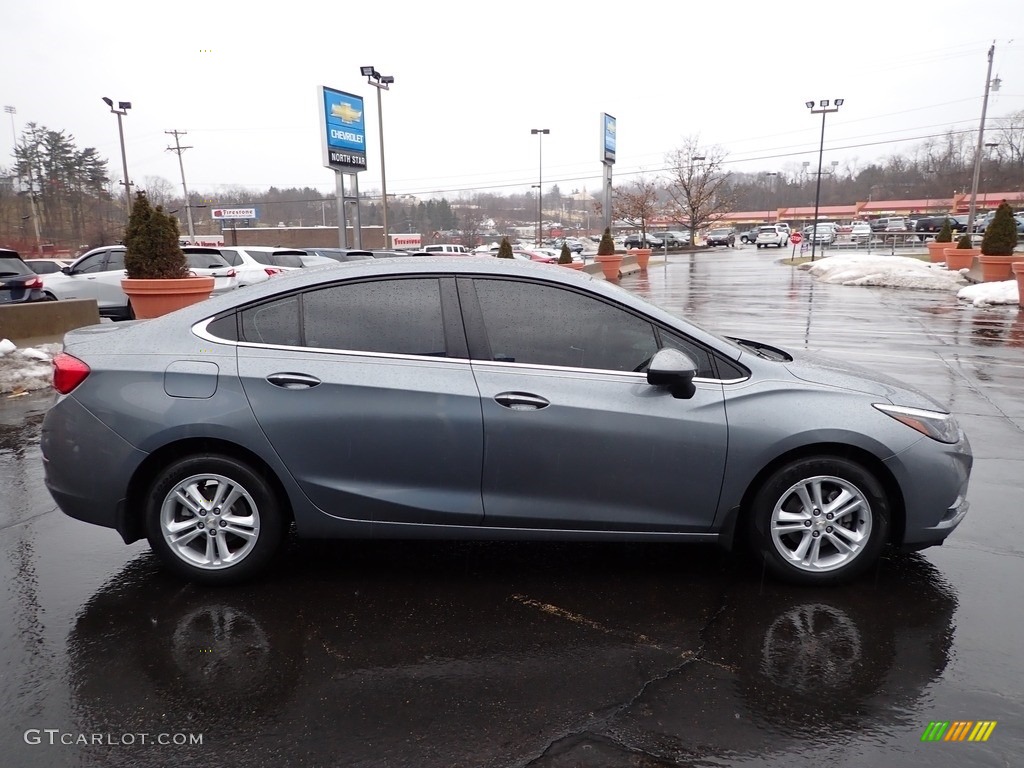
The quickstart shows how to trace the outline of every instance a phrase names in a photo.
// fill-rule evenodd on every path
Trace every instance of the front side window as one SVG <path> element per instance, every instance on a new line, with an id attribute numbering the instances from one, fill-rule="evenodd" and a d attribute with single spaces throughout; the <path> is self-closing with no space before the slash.
<path id="1" fill-rule="evenodd" d="M 125 251 L 121 250 L 112 250 L 108 252 L 108 257 L 105 271 L 119 271 L 125 269 Z"/>
<path id="2" fill-rule="evenodd" d="M 474 282 L 490 351 L 489 359 L 496 361 L 620 371 L 633 371 L 641 368 L 657 350 L 657 340 L 651 323 L 611 304 L 567 289 L 522 281 L 477 278 Z"/>
<path id="3" fill-rule="evenodd" d="M 75 268 L 75 273 L 88 274 L 97 273 L 103 270 L 105 260 L 107 252 L 102 251 L 93 254 L 83 259 Z"/>

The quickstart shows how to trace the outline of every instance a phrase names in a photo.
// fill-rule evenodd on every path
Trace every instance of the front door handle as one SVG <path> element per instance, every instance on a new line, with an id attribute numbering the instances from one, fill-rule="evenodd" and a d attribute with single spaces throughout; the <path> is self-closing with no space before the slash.
<path id="1" fill-rule="evenodd" d="M 494 396 L 494 400 L 501 406 L 514 410 L 538 410 L 548 406 L 550 402 L 544 398 L 530 393 L 518 392 L 505 392 Z"/>
<path id="2" fill-rule="evenodd" d="M 281 388 L 293 390 L 311 388 L 320 384 L 321 380 L 313 376 L 299 373 L 284 372 L 267 375 L 266 380 L 273 385 Z"/>

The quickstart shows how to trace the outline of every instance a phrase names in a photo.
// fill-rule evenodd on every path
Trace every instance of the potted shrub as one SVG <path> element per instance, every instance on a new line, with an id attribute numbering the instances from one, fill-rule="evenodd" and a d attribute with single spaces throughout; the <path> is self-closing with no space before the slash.
<path id="1" fill-rule="evenodd" d="M 126 278 L 122 280 L 122 288 L 128 297 L 134 317 L 142 319 L 156 317 L 195 303 L 209 297 L 214 285 L 214 277 L 191 275 L 184 254 L 179 246 L 179 233 L 176 219 L 165 213 L 162 206 L 151 207 L 144 192 L 139 192 L 133 205 L 125 235 L 126 252 L 125 256 Z"/>
<path id="2" fill-rule="evenodd" d="M 974 248 L 972 242 L 970 234 L 965 233 L 960 239 L 955 248 L 946 248 L 944 252 L 945 256 L 946 265 L 948 269 L 958 271 L 962 269 L 970 269 L 973 265 L 974 257 L 980 254 L 980 249 Z"/>
<path id="3" fill-rule="evenodd" d="M 573 260 L 571 252 L 567 244 L 563 243 L 557 263 L 563 266 L 574 269 L 582 269 L 583 265 L 582 262 L 577 262 Z"/>
<path id="4" fill-rule="evenodd" d="M 600 241 L 595 259 L 601 266 L 604 275 L 607 280 L 613 281 L 617 281 L 619 277 L 619 271 L 623 258 L 622 254 L 616 252 L 614 242 L 609 228 L 605 228 Z"/>
<path id="5" fill-rule="evenodd" d="M 499 258 L 514 259 L 513 250 L 511 245 L 507 238 L 508 237 L 503 237 L 498 250 L 497 257 Z"/>
<path id="6" fill-rule="evenodd" d="M 948 215 L 944 220 L 942 227 L 932 242 L 928 242 L 927 246 L 929 253 L 930 261 L 934 263 L 940 263 L 945 260 L 945 256 L 944 252 L 951 242 L 953 233 Z"/>
<path id="7" fill-rule="evenodd" d="M 993 218 L 986 228 L 982 239 L 979 260 L 981 264 L 983 281 L 1003 281 L 1012 279 L 1011 264 L 1015 261 L 1024 261 L 1024 254 L 1013 255 L 1018 239 L 1015 219 L 1011 208 L 1005 200 L 999 206 Z"/>

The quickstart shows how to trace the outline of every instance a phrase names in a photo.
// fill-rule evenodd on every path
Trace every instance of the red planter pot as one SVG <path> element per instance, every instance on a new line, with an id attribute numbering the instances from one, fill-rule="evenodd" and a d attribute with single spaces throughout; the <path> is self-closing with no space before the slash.
<path id="1" fill-rule="evenodd" d="M 206 276 L 175 279 L 122 279 L 122 289 L 129 298 L 135 317 L 139 319 L 147 319 L 161 316 L 203 300 L 210 296 L 214 286 L 214 278 Z"/>
<path id="2" fill-rule="evenodd" d="M 600 264 L 604 275 L 605 279 L 611 281 L 617 281 L 619 278 L 619 273 L 623 257 L 624 256 L 620 253 L 609 255 L 597 255 L 594 260 Z"/>
<path id="3" fill-rule="evenodd" d="M 648 264 L 652 253 L 652 249 L 631 249 L 628 253 L 631 255 L 635 256 L 638 265 L 643 272 L 647 271 Z"/>
<path id="4" fill-rule="evenodd" d="M 973 266 L 974 258 L 980 255 L 980 248 L 964 249 L 953 247 L 951 248 L 946 248 L 944 252 L 946 265 L 949 270 L 958 271 L 962 269 L 969 269 Z"/>
<path id="5" fill-rule="evenodd" d="M 978 257 L 982 268 L 982 278 L 984 282 L 1001 281 L 1005 281 L 1013 279 L 1013 274 L 1011 269 L 1011 265 L 1016 262 L 1020 262 L 1024 261 L 1024 254 L 1013 254 L 1008 256 L 1000 255 L 990 255 L 982 254 Z"/>
<path id="6" fill-rule="evenodd" d="M 1019 306 L 1024 310 L 1024 261 L 1012 262 L 1011 269 L 1015 276 L 1017 282 Z"/>

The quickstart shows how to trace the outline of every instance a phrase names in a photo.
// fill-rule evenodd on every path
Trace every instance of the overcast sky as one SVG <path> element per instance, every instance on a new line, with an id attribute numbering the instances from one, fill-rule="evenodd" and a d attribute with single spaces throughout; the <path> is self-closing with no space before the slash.
<path id="1" fill-rule="evenodd" d="M 822 120 L 804 107 L 805 100 L 844 98 L 842 110 L 827 117 L 824 162 L 865 162 L 909 149 L 924 137 L 952 130 L 978 129 L 989 46 L 996 42 L 993 76 L 1002 78 L 1002 89 L 990 96 L 989 121 L 1024 109 L 1024 2 L 1019 0 L 888 2 L 710 2 L 531 0 L 502 4 L 440 0 L 429 2 L 175 2 L 170 4 L 120 0 L 20 2 L 4 2 L 4 65 L 0 101 L 16 108 L 15 127 L 34 122 L 73 135 L 79 147 L 95 146 L 119 180 L 121 164 L 116 121 L 100 97 L 133 103 L 124 123 L 129 174 L 138 186 L 153 175 L 181 185 L 170 129 L 186 130 L 184 164 L 190 189 L 215 196 L 226 187 L 309 186 L 331 192 L 335 175 L 322 165 L 317 95 L 322 84 L 366 98 L 368 169 L 359 175 L 361 191 L 380 190 L 377 93 L 358 73 L 367 64 L 397 81 L 383 97 L 388 193 L 459 197 L 461 190 L 521 192 L 537 181 L 540 143 L 530 128 L 550 128 L 542 140 L 544 188 L 598 190 L 600 115 L 604 111 L 618 118 L 616 181 L 657 172 L 686 136 L 699 135 L 702 144 L 723 146 L 734 171 L 790 171 L 806 160 L 816 166 Z M 9 165 L 12 142 L 10 115 L 4 114 L 0 165 Z"/>

